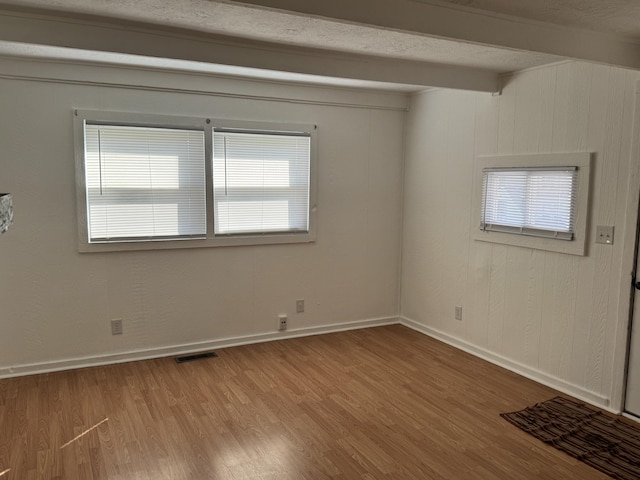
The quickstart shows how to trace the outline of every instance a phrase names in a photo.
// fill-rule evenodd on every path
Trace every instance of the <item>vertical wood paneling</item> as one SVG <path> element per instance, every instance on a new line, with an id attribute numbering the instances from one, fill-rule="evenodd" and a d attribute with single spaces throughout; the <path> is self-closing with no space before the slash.
<path id="1" fill-rule="evenodd" d="M 473 156 L 475 119 L 474 120 L 475 96 L 474 92 L 466 92 L 462 94 L 452 95 L 449 100 L 448 136 L 446 140 L 448 146 L 447 157 L 447 164 L 448 168 L 445 183 L 450 186 L 447 204 L 459 202 L 470 204 L 473 181 L 472 170 L 467 168 L 469 158 Z M 449 217 L 447 223 L 449 250 L 448 261 L 451 278 L 451 284 L 456 286 L 450 292 L 446 292 L 444 298 L 444 317 L 455 318 L 451 304 L 463 306 L 463 317 L 465 301 L 468 297 L 468 289 L 467 279 L 469 268 L 469 231 L 471 208 Z M 464 328 L 464 322 L 454 321 L 453 326 L 456 336 L 461 336 Z"/>
<path id="2" fill-rule="evenodd" d="M 470 264 L 467 279 L 468 303 L 469 307 L 465 313 L 464 325 L 466 330 L 466 337 L 475 344 L 484 347 L 488 346 L 489 305 L 492 249 L 492 244 L 485 242 L 476 242 L 471 239 L 471 231 L 479 227 L 479 219 L 470 218 L 468 242 L 469 246 L 469 258 Z M 476 95 L 474 104 L 475 114 L 474 139 L 474 158 L 480 155 L 496 154 L 498 145 L 499 98 L 488 95 Z M 468 205 L 469 212 L 473 211 L 473 197 L 469 197 Z"/>
<path id="3" fill-rule="evenodd" d="M 516 89 L 516 100 L 513 120 L 514 128 L 514 136 L 513 153 L 538 153 L 539 140 L 543 126 L 541 122 L 543 104 L 540 100 L 542 91 L 542 78 L 544 70 L 534 70 L 529 74 L 521 77 L 517 76 L 518 86 Z"/>
<path id="4" fill-rule="evenodd" d="M 577 62 L 567 63 L 514 74 L 505 78 L 502 96 L 488 99 L 479 94 L 471 94 L 475 101 L 460 92 L 433 91 L 430 110 L 424 112 L 426 119 L 447 117 L 450 130 L 468 114 L 455 100 L 463 98 L 473 104 L 475 119 L 472 155 L 465 148 L 449 145 L 446 163 L 464 168 L 465 163 L 455 157 L 463 155 L 470 173 L 476 156 L 485 153 L 509 154 L 514 153 L 593 151 L 595 159 L 592 171 L 587 255 L 576 256 L 473 241 L 466 235 L 466 253 L 457 253 L 468 256 L 464 304 L 474 311 L 466 311 L 462 326 L 451 321 L 421 316 L 420 321 L 451 335 L 604 397 L 612 396 L 612 354 L 618 316 L 619 283 L 621 272 L 631 268 L 621 264 L 622 244 L 607 246 L 594 244 L 595 225 L 616 225 L 616 235 L 627 224 L 626 211 L 633 99 L 636 81 L 640 80 L 640 73 Z M 459 279 L 452 280 L 447 268 L 459 269 L 459 263 L 449 265 L 441 259 L 451 258 L 447 249 L 460 250 L 459 242 L 437 243 L 437 250 L 426 254 L 432 260 L 421 274 L 422 282 L 437 284 L 442 298 L 447 299 L 447 290 L 456 291 L 455 298 L 459 298 Z M 435 220 L 442 221 L 441 213 L 425 209 L 419 215 L 407 214 L 418 210 L 405 204 L 405 232 L 412 221 L 430 225 Z M 409 157 L 406 162 L 425 162 L 423 174 L 427 177 L 441 173 L 443 157 L 429 154 L 422 158 Z M 430 191 L 414 192 L 410 201 L 421 201 L 447 192 L 454 186 L 427 181 Z M 471 209 L 467 195 L 464 202 L 449 198 L 447 216 L 467 215 Z M 411 308 L 407 293 L 418 288 L 403 277 L 402 312 Z M 448 315 L 453 306 L 444 301 L 429 314 Z M 469 140 L 449 131 L 446 142 L 466 145 Z M 417 239 L 404 237 L 405 256 L 409 246 L 417 244 Z M 441 131 L 434 143 L 443 149 Z M 469 230 L 475 228 L 476 219 L 468 218 Z"/>
<path id="5" fill-rule="evenodd" d="M 543 291 L 545 252 L 537 250 L 532 250 L 527 253 L 527 261 L 528 279 L 526 297 L 525 315 L 526 319 L 524 330 L 524 343 L 521 349 L 521 355 L 522 363 L 538 367 L 538 354 L 540 347 L 540 327 L 542 320 L 542 304 L 540 300 Z"/>
<path id="6" fill-rule="evenodd" d="M 569 380 L 579 385 L 586 385 L 586 379 L 588 375 L 587 360 L 590 353 L 590 332 L 592 321 L 595 315 L 593 308 L 593 296 L 595 276 L 595 264 L 592 259 L 593 251 L 593 241 L 595 233 L 595 209 L 600 201 L 601 193 L 599 189 L 591 188 L 591 220 L 588 226 L 589 233 L 588 238 L 587 253 L 589 257 L 580 262 L 578 275 L 580 280 L 576 301 L 576 321 L 573 334 L 572 363 L 572 370 L 569 376 Z M 604 141 L 604 127 L 608 93 L 609 67 L 596 65 L 591 65 L 592 70 L 589 97 L 589 113 L 586 140 L 586 151 L 594 152 L 591 179 L 593 185 L 602 168 L 602 149 Z"/>
<path id="7" fill-rule="evenodd" d="M 486 242 L 472 242 L 469 255 L 470 260 L 469 273 L 467 278 L 469 297 L 468 307 L 465 312 L 464 320 L 464 324 L 466 328 L 466 333 L 465 337 L 475 344 L 485 348 L 488 346 L 489 324 L 490 295 L 489 280 L 491 276 L 491 261 L 492 245 Z"/>
<path id="8" fill-rule="evenodd" d="M 570 365 L 575 306 L 575 293 L 577 281 L 577 266 L 575 260 L 568 255 L 558 254 L 555 259 L 556 263 L 556 272 L 555 287 L 552 295 L 554 308 L 551 335 L 550 361 L 551 373 L 561 378 L 567 378 Z"/>
<path id="9" fill-rule="evenodd" d="M 489 301 L 488 324 L 488 338 L 487 345 L 490 350 L 498 352 L 502 352 L 503 348 L 504 314 L 504 310 L 506 289 L 506 253 L 507 247 L 500 245 L 492 245 L 490 274 L 489 283 Z"/>
<path id="10" fill-rule="evenodd" d="M 429 319 L 437 325 L 438 320 L 433 313 L 438 303 L 443 282 L 429 282 L 429 277 L 437 266 L 438 257 L 427 254 L 436 250 L 432 246 L 435 231 L 432 227 L 435 222 L 442 221 L 443 209 L 438 209 L 440 192 L 437 187 L 439 183 L 438 177 L 443 167 L 443 150 L 446 146 L 442 140 L 446 135 L 446 115 L 431 115 L 432 111 L 443 111 L 446 98 L 433 91 L 415 96 L 409 113 L 406 132 L 405 199 L 404 216 L 416 220 L 404 223 L 404 234 L 403 263 L 402 274 L 410 288 L 402 291 L 402 299 L 408 316 L 425 322 Z"/>
<path id="11" fill-rule="evenodd" d="M 566 349 L 570 348 L 571 340 L 570 336 L 573 319 L 568 313 L 573 302 L 570 287 L 567 283 L 567 271 L 570 267 L 571 261 L 568 256 L 545 252 L 545 271 L 554 274 L 552 292 L 544 292 L 549 296 L 544 303 L 547 308 L 543 315 L 545 326 L 543 327 L 547 350 L 544 359 L 544 368 L 552 374 L 557 375 L 566 368 L 567 354 Z M 556 67 L 556 78 L 553 116 L 551 121 L 553 128 L 551 140 L 551 151 L 558 152 L 567 151 L 565 143 L 573 123 L 569 116 L 572 95 L 574 63 L 565 63 Z"/>
<path id="12" fill-rule="evenodd" d="M 619 171 L 619 183 L 618 206 L 616 216 L 616 223 L 625 225 L 618 240 L 623 239 L 620 257 L 620 287 L 618 293 L 618 317 L 622 320 L 618 323 L 616 331 L 611 333 L 611 343 L 613 347 L 613 354 L 606 367 L 611 369 L 611 377 L 608 384 L 603 385 L 603 389 L 609 389 L 612 393 L 612 405 L 626 404 L 624 388 L 626 381 L 626 372 L 624 368 L 627 358 L 627 352 L 618 346 L 625 345 L 631 327 L 640 321 L 637 315 L 630 321 L 626 318 L 628 301 L 631 295 L 636 296 L 637 292 L 630 282 L 635 265 L 633 259 L 635 246 L 630 239 L 634 238 L 636 231 L 633 224 L 629 220 L 634 219 L 638 214 L 637 210 L 639 190 L 638 181 L 640 163 L 638 153 L 638 148 L 640 137 L 640 130 L 639 87 L 636 72 L 626 71 L 627 81 L 625 104 L 625 113 L 623 122 L 622 159 L 628 159 L 629 163 L 628 168 L 621 167 Z M 630 359 L 636 357 L 634 350 Z M 622 195 L 620 191 L 626 191 L 626 195 Z M 631 311 L 635 310 L 636 304 Z"/>
<path id="13" fill-rule="evenodd" d="M 535 254 L 540 262 L 539 273 L 542 277 L 540 296 L 533 301 L 539 304 L 540 312 L 540 319 L 538 327 L 538 339 L 537 352 L 533 353 L 534 358 L 530 364 L 544 371 L 549 371 L 549 361 L 551 348 L 550 339 L 553 323 L 552 286 L 555 282 L 556 274 L 556 266 L 552 261 L 556 254 L 552 252 L 537 251 Z M 557 69 L 551 68 L 540 69 L 541 74 L 540 81 L 540 106 L 541 110 L 540 119 L 541 126 L 538 142 L 538 152 L 552 152 L 554 132 L 554 118 L 557 106 L 556 101 L 556 89 L 558 76 Z"/>
<path id="14" fill-rule="evenodd" d="M 568 114 L 569 98 L 571 91 L 571 71 L 573 67 L 574 63 L 565 63 L 556 67 L 556 81 L 554 103 L 554 115 L 552 121 L 553 129 L 551 151 L 563 151 L 563 147 L 567 134 L 567 129 L 569 122 Z"/>
<path id="15" fill-rule="evenodd" d="M 425 224 L 422 248 L 431 250 L 440 254 L 433 256 L 429 255 L 429 267 L 434 269 L 440 273 L 442 281 L 437 283 L 427 282 L 426 286 L 428 289 L 426 299 L 429 303 L 428 314 L 438 328 L 443 329 L 451 329 L 452 314 L 453 310 L 452 297 L 459 286 L 453 283 L 451 273 L 453 266 L 450 260 L 448 245 L 450 241 L 448 236 L 440 226 L 448 225 L 450 213 L 447 209 L 441 207 L 456 201 L 455 197 L 451 196 L 451 190 L 441 191 L 437 186 L 445 183 L 449 170 L 449 149 L 447 140 L 451 123 L 451 99 L 454 93 L 449 91 L 442 95 L 435 95 L 431 100 L 433 108 L 446 112 L 437 118 L 433 125 L 434 133 L 432 143 L 429 147 L 430 158 L 436 160 L 433 170 L 429 169 L 425 184 L 429 186 L 431 193 L 424 208 L 434 216 L 434 223 L 429 222 Z M 445 298 L 449 299 L 448 308 Z"/>
<path id="16" fill-rule="evenodd" d="M 507 252 L 510 247 L 494 244 L 492 248 L 492 259 L 489 283 L 488 348 L 502 353 L 503 349 L 503 342 L 506 292 L 507 288 Z M 515 115 L 517 86 L 514 76 L 506 77 L 499 105 L 498 132 L 498 154 L 513 153 L 515 124 L 513 120 Z"/>
<path id="17" fill-rule="evenodd" d="M 503 341 L 501 353 L 518 361 L 524 361 L 522 348 L 526 341 L 526 308 L 530 277 L 528 276 L 529 266 L 528 251 L 517 247 L 507 247 L 505 270 L 504 318 L 502 335 Z"/>
<path id="18" fill-rule="evenodd" d="M 637 81 L 637 72 L 625 71 L 620 71 L 621 79 L 621 88 L 623 95 L 621 117 L 621 125 L 619 135 L 619 159 L 617 175 L 617 186 L 615 190 L 615 219 L 613 224 L 618 226 L 618 240 L 613 251 L 612 267 L 612 275 L 626 275 L 630 283 L 631 279 L 630 273 L 633 266 L 621 263 L 623 250 L 621 241 L 624 236 L 624 228 L 627 224 L 626 217 L 628 199 L 634 198 L 633 193 L 628 191 L 628 185 L 632 145 L 632 129 L 635 100 L 635 88 Z M 604 357 L 604 369 L 602 391 L 612 388 L 614 378 L 616 374 L 613 370 L 613 355 L 609 354 Z M 616 328 L 610 328 L 606 330 L 605 351 L 610 353 L 615 348 Z M 609 296 L 609 303 L 615 310 L 620 292 L 620 288 L 617 282 L 612 281 Z M 626 291 L 631 291 L 628 286 Z"/>
<path id="19" fill-rule="evenodd" d="M 574 151 L 583 151 L 586 147 L 586 138 L 588 131 L 588 125 L 592 68 L 589 64 L 571 62 L 564 65 L 558 78 L 562 79 L 561 86 L 556 93 L 562 95 L 562 98 L 556 97 L 556 107 L 553 125 L 559 127 L 559 133 L 553 137 L 552 149 L 559 152 Z M 583 258 L 570 255 L 559 255 L 556 260 L 558 264 L 557 288 L 554 292 L 555 298 L 554 302 L 555 308 L 553 318 L 551 358 L 552 372 L 561 378 L 568 378 L 571 370 L 572 351 L 575 341 L 574 333 L 576 321 L 575 313 L 577 292 L 579 283 L 578 271 L 580 264 L 585 262 Z"/>
<path id="20" fill-rule="evenodd" d="M 514 152 L 515 130 L 516 98 L 518 87 L 518 83 L 517 76 L 513 76 L 506 77 L 499 103 L 498 145 L 498 154 L 510 154 Z"/>
<path id="21" fill-rule="evenodd" d="M 538 100 L 540 104 L 540 133 L 538 141 L 538 152 L 548 152 L 552 151 L 554 128 L 553 120 L 556 107 L 555 99 L 556 85 L 556 78 L 557 80 L 556 70 L 552 68 L 539 69 L 541 74 L 539 78 L 540 84 L 540 97 Z"/>
<path id="22" fill-rule="evenodd" d="M 548 372 L 552 370 L 551 358 L 552 354 L 553 340 L 552 336 L 554 320 L 554 293 L 557 283 L 557 262 L 553 261 L 560 255 L 554 252 L 546 252 L 543 270 L 543 289 L 542 296 L 540 300 L 542 305 L 542 320 L 540 332 L 540 342 L 538 364 L 539 368 L 543 371 Z"/>
<path id="23" fill-rule="evenodd" d="M 506 308 L 505 337 L 509 340 L 504 343 L 504 354 L 521 362 L 537 364 L 537 355 L 540 339 L 541 303 L 537 300 L 541 294 L 544 266 L 545 252 L 511 246 L 507 254 L 511 259 L 507 273 Z M 537 153 L 543 128 L 541 117 L 546 113 L 543 109 L 544 104 L 540 100 L 544 85 L 542 81 L 545 70 L 540 69 L 531 71 L 529 75 L 518 76 L 518 86 L 516 94 L 516 104 L 514 119 L 514 153 Z"/>
<path id="24" fill-rule="evenodd" d="M 594 225 L 613 225 L 615 218 L 616 199 L 618 180 L 618 170 L 620 159 L 620 145 L 622 128 L 624 93 L 624 71 L 617 69 L 610 69 L 608 88 L 607 110 L 605 114 L 604 137 L 600 169 L 595 179 L 596 189 L 602 193 L 594 207 Z M 607 245 L 594 245 L 593 252 L 595 259 L 595 272 L 593 296 L 593 310 L 595 314 L 592 318 L 589 341 L 589 356 L 587 360 L 587 386 L 594 391 L 602 391 L 605 356 L 609 353 L 605 350 L 607 330 L 613 327 L 609 321 L 611 280 L 617 273 L 612 264 L 614 248 Z"/>

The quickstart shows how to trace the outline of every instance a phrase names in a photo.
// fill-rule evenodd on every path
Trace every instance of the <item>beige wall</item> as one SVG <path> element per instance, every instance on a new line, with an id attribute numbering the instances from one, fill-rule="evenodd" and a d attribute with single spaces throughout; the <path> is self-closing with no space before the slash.
<path id="1" fill-rule="evenodd" d="M 396 321 L 398 309 L 398 270 L 400 250 L 404 96 L 122 69 L 2 60 L 1 70 L 13 79 L 0 78 L 0 188 L 14 194 L 15 224 L 0 240 L 0 376 L 128 358 L 165 353 L 206 346 L 276 338 L 277 313 L 289 313 L 289 333 L 309 333 L 347 327 L 358 321 Z M 78 254 L 76 242 L 76 212 L 72 108 L 221 117 L 265 121 L 283 121 L 318 124 L 318 241 L 311 244 Z M 110 336 L 110 319 L 123 318 L 125 335 Z M 306 313 L 295 314 L 295 301 L 300 297 L 306 300 Z M 280 101 L 262 100 L 258 97 L 279 97 Z M 50 76 L 62 81 L 41 81 Z"/>
<path id="2" fill-rule="evenodd" d="M 276 314 L 289 313 L 290 334 L 306 334 L 395 321 L 399 311 L 405 324 L 587 400 L 616 410 L 621 394 L 626 309 L 624 281 L 630 268 L 629 249 L 636 191 L 629 191 L 630 174 L 638 171 L 631 158 L 634 93 L 639 74 L 615 68 L 571 62 L 507 76 L 502 96 L 436 89 L 413 97 L 409 114 L 403 112 L 406 96 L 373 92 L 253 82 L 175 73 L 4 59 L 0 63 L 4 78 L 0 80 L 0 188 L 14 194 L 16 224 L 0 240 L 0 376 L 279 338 L 276 328 Z M 318 241 L 314 244 L 81 254 L 77 253 L 73 146 L 71 112 L 72 108 L 99 109 L 313 123 L 319 126 Z M 470 237 L 479 220 L 472 218 L 472 176 L 476 155 L 563 151 L 595 151 L 587 255 L 582 257 L 474 241 Z M 613 247 L 593 244 L 597 224 L 616 226 L 616 241 Z M 123 318 L 125 335 L 110 336 L 109 320 Z M 296 298 L 306 298 L 306 313 L 294 314 Z M 454 321 L 454 305 L 463 305 L 463 321 Z"/>
<path id="3" fill-rule="evenodd" d="M 633 266 L 622 262 L 625 236 L 629 236 L 627 209 L 637 194 L 628 194 L 635 85 L 640 74 L 619 69 L 571 62 L 507 76 L 502 96 L 442 90 L 432 91 L 413 97 L 407 124 L 401 314 L 413 326 L 529 376 L 605 406 L 620 395 L 620 386 L 615 384 L 622 366 L 613 364 L 616 339 L 625 316 L 619 299 L 629 294 L 621 291 L 621 279 Z M 583 257 L 482 242 L 471 240 L 471 232 L 478 227 L 479 219 L 471 217 L 473 160 L 480 154 L 595 151 L 591 197 L 590 222 L 587 255 Z M 612 246 L 594 245 L 595 225 L 615 225 L 617 242 Z M 463 321 L 454 320 L 454 305 L 463 305 Z"/>

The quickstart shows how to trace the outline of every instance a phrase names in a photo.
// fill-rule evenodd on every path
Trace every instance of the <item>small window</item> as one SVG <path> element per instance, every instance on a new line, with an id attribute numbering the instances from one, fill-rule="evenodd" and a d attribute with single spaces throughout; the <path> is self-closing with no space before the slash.
<path id="1" fill-rule="evenodd" d="M 481 230 L 555 238 L 565 240 L 573 240 L 575 224 L 577 181 L 578 167 L 504 168 L 485 168 L 483 172 Z"/>
<path id="2" fill-rule="evenodd" d="M 473 223 L 472 236 L 476 240 L 585 256 L 591 157 L 589 152 L 572 153 L 536 154 L 494 156 L 477 157 L 474 181 Z"/>
<path id="3" fill-rule="evenodd" d="M 315 126 L 244 122 L 181 117 L 102 112 L 75 111 L 78 199 L 79 251 L 98 251 L 308 242 L 315 240 L 315 188 L 313 180 L 315 169 Z"/>

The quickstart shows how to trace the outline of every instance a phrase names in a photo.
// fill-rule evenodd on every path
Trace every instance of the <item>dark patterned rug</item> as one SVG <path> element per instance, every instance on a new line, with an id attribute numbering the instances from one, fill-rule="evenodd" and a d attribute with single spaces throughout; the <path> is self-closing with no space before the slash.
<path id="1" fill-rule="evenodd" d="M 640 480 L 640 425 L 625 422 L 579 403 L 561 397 L 557 397 L 517 412 L 500 414 L 501 416 L 522 430 L 616 479 L 623 480 Z"/>

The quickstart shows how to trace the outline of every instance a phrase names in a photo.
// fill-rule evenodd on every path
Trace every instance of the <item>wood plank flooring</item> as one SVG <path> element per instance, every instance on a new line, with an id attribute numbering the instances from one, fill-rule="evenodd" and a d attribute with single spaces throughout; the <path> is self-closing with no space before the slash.
<path id="1" fill-rule="evenodd" d="M 63 479 L 175 480 L 226 479 L 294 480 L 455 479 L 512 480 L 545 479 L 607 480 L 607 476 L 523 433 L 499 417 L 500 412 L 516 410 L 554 396 L 557 392 L 459 351 L 402 326 L 396 325 L 218 350 L 219 357 L 179 365 L 169 358 L 0 380 L 0 480 Z"/>

